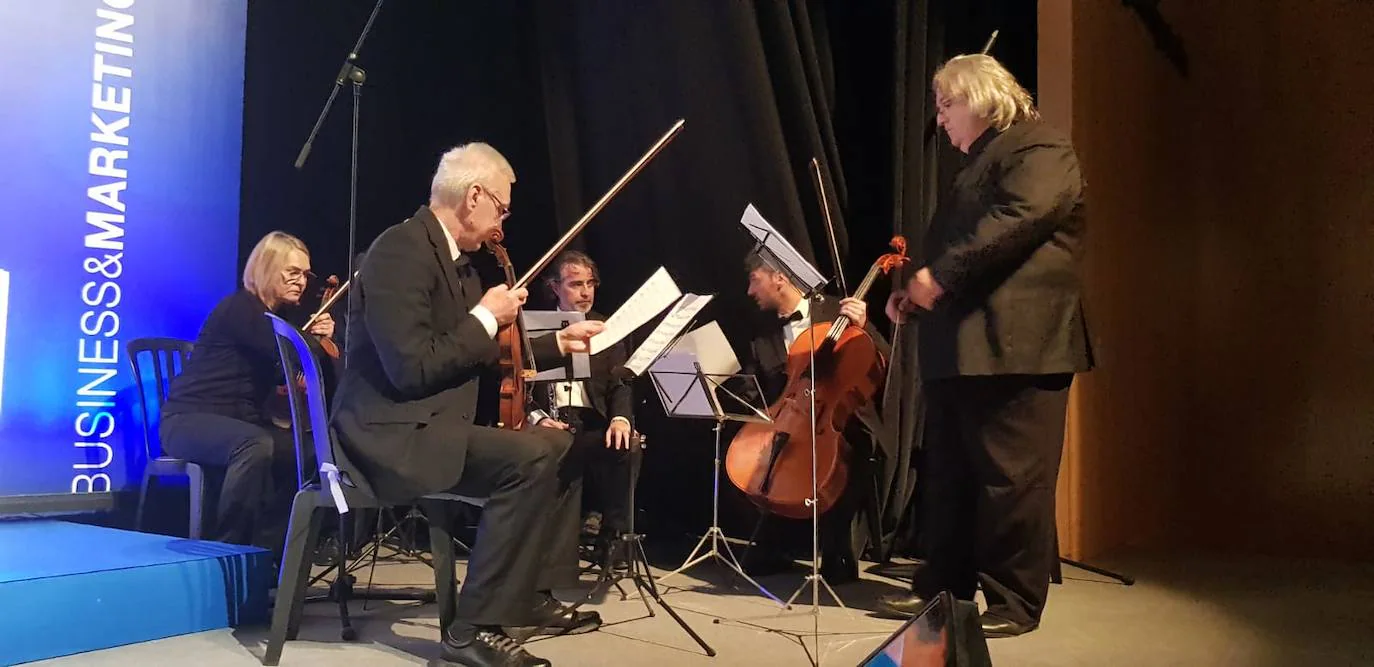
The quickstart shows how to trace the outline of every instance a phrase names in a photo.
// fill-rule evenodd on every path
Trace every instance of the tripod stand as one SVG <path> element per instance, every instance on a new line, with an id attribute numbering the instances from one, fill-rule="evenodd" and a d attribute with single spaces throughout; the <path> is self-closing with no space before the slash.
<path id="1" fill-rule="evenodd" d="M 297 170 L 302 169 L 313 147 L 313 143 L 325 120 L 340 89 L 346 81 L 352 82 L 353 100 L 351 138 L 350 189 L 348 235 L 349 240 L 348 269 L 347 275 L 352 278 L 355 272 L 356 250 L 356 213 L 358 170 L 359 132 L 362 87 L 366 79 L 365 71 L 354 64 L 363 43 L 381 9 L 384 0 L 378 0 L 367 20 L 359 37 L 336 76 L 334 85 L 308 137 L 302 147 L 294 164 Z M 349 322 L 345 318 L 343 337 L 347 340 Z"/>
<path id="2" fill-rule="evenodd" d="M 632 441 L 630 453 L 631 462 L 627 491 L 628 522 L 627 531 L 618 536 L 607 551 L 606 560 L 598 579 L 586 596 L 571 606 L 567 614 L 571 615 L 584 604 L 602 595 L 613 585 L 619 587 L 620 581 L 627 578 L 631 579 L 645 606 L 649 617 L 656 615 L 649 603 L 649 597 L 665 610 L 676 622 L 711 658 L 717 653 L 662 597 L 650 573 L 650 567 L 642 542 L 642 536 L 636 532 L 636 483 L 645 437 L 640 433 Z M 613 565 L 622 558 L 627 566 L 623 571 Z M 543 627 L 531 631 L 530 636 L 536 636 Z"/>
<path id="3" fill-rule="evenodd" d="M 757 589 L 762 594 L 780 605 L 784 604 L 773 594 L 746 573 L 734 554 L 724 533 L 719 525 L 719 502 L 721 454 L 721 433 L 724 420 L 723 416 L 716 419 L 715 432 L 715 445 L 713 471 L 712 524 L 679 568 L 660 577 L 659 584 L 675 575 L 683 573 L 708 559 L 712 559 L 728 568 Z M 711 548 L 700 554 L 709 541 Z M 724 551 L 719 550 L 723 545 Z"/>

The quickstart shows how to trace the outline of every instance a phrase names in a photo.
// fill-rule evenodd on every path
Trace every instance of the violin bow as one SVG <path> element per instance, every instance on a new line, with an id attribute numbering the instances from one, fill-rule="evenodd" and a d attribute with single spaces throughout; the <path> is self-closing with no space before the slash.
<path id="1" fill-rule="evenodd" d="M 681 131 L 685 123 L 685 119 L 679 119 L 669 129 L 578 221 L 563 236 L 551 249 L 547 252 L 513 285 L 512 289 L 526 287 L 568 244 L 609 202 L 632 179 Z"/>
<path id="2" fill-rule="evenodd" d="M 350 280 L 344 282 L 333 295 L 323 303 L 320 307 L 308 320 L 302 328 L 303 330 L 308 329 L 340 299 L 342 295 L 346 293 L 351 283 L 352 279 L 356 278 L 361 269 L 354 272 Z"/>
<path id="3" fill-rule="evenodd" d="M 811 161 L 813 181 L 818 193 L 823 214 L 833 264 L 836 274 L 837 285 L 844 296 L 849 296 L 838 247 L 829 205 L 821 169 L 817 158 L 813 157 Z"/>

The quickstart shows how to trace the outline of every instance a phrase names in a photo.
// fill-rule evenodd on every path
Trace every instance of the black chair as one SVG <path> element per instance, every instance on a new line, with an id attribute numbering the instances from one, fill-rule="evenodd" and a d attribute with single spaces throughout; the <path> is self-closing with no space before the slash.
<path id="1" fill-rule="evenodd" d="M 316 456 L 318 474 L 297 492 L 293 501 L 274 609 L 263 665 L 278 665 L 285 641 L 298 635 L 312 563 L 308 553 L 318 537 L 324 510 L 331 509 L 338 512 L 341 544 L 348 544 L 348 512 L 357 509 L 386 509 L 393 505 L 381 502 L 341 448 L 335 446 L 334 430 L 329 426 L 325 408 L 322 376 L 318 363 L 301 334 L 295 327 L 268 312 L 275 332 L 283 370 L 287 378 L 304 377 L 304 396 L 294 382 L 287 382 L 294 431 L 299 446 L 308 437 Z M 456 575 L 454 543 L 448 529 L 453 501 L 477 503 L 482 501 L 446 494 L 436 494 L 415 501 L 424 511 L 429 521 L 429 530 L 441 627 L 447 627 L 456 612 Z M 347 605 L 350 595 L 336 595 L 343 626 L 343 638 L 350 641 L 356 637 L 348 616 Z M 335 566 L 340 574 L 346 572 L 346 549 L 340 548 Z M 307 435 L 303 423 L 313 425 Z"/>
<path id="2" fill-rule="evenodd" d="M 135 530 L 141 530 L 149 485 L 154 478 L 173 477 L 187 477 L 189 484 L 189 519 L 188 538 L 199 540 L 202 528 L 202 510 L 205 498 L 205 476 L 201 466 L 185 460 L 164 455 L 161 449 L 160 438 L 153 432 L 150 415 L 160 415 L 162 407 L 167 399 L 171 380 L 181 372 L 192 351 L 192 342 L 173 338 L 149 337 L 136 339 L 127 343 L 126 350 L 136 382 L 145 443 L 146 463 L 143 472 L 135 519 Z M 145 383 L 145 378 L 153 381 L 151 394 L 156 402 L 155 410 L 149 410 L 149 388 Z M 144 356 L 151 365 L 151 377 L 145 376 L 140 360 Z"/>

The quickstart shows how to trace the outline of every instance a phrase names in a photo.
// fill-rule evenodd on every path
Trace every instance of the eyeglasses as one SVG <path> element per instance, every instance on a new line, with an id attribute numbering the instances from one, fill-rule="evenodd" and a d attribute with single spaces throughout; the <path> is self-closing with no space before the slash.
<path id="1" fill-rule="evenodd" d="M 508 205 L 500 199 L 486 187 L 479 184 L 476 186 L 492 200 L 497 210 L 500 221 L 506 220 L 511 215 L 511 211 Z"/>
<path id="2" fill-rule="evenodd" d="M 281 271 L 286 282 L 291 283 L 299 281 L 309 282 L 315 278 L 315 274 L 308 270 L 304 270 L 297 268 L 288 268 Z"/>

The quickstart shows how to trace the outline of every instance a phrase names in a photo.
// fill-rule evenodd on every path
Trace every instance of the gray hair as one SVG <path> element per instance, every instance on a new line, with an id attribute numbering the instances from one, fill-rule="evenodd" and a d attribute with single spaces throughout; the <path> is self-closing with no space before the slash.
<path id="1" fill-rule="evenodd" d="M 1000 131 L 1004 131 L 1014 122 L 1025 119 L 1035 119 L 1039 117 L 1030 95 L 998 61 L 990 56 L 977 54 L 956 56 L 943 65 L 933 76 L 933 86 L 936 91 L 950 98 L 966 100 L 971 110 L 981 118 Z"/>
<path id="2" fill-rule="evenodd" d="M 436 169 L 431 186 L 431 201 L 447 205 L 456 205 L 473 185 L 480 184 L 496 176 L 504 177 L 510 184 L 516 181 L 514 170 L 504 156 L 488 144 L 479 141 L 454 147 L 443 154 Z"/>
<path id="3" fill-rule="evenodd" d="M 256 295 L 265 302 L 271 285 L 275 282 L 277 273 L 281 271 L 292 251 L 297 251 L 309 258 L 309 253 L 305 245 L 299 238 L 280 231 L 272 231 L 266 235 L 255 245 L 246 262 L 242 276 L 242 284 L 246 290 Z"/>

